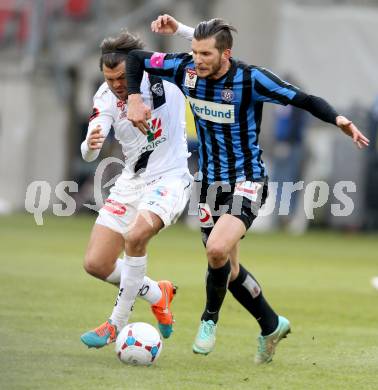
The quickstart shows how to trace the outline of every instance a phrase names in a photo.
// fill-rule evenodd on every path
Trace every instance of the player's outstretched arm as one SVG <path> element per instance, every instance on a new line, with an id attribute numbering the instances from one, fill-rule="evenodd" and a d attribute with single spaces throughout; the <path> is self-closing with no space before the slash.
<path id="1" fill-rule="evenodd" d="M 165 15 L 161 15 L 151 23 L 151 28 L 152 32 L 163 35 L 178 35 L 188 40 L 192 40 L 194 32 L 194 28 L 185 25 L 179 22 L 173 17 L 167 14 L 163 14 Z"/>
<path id="2" fill-rule="evenodd" d="M 345 117 L 340 115 L 336 117 L 336 125 L 348 136 L 352 138 L 354 143 L 361 149 L 365 147 L 369 146 L 369 140 L 365 135 L 364 137 L 363 133 L 353 124 L 354 123 Z"/>
<path id="3" fill-rule="evenodd" d="M 361 149 L 369 145 L 369 141 L 355 125 L 347 118 L 338 114 L 332 106 L 324 99 L 316 96 L 306 94 L 298 91 L 291 104 L 306 110 L 316 117 L 326 122 L 334 124 L 341 129 L 344 133 L 352 138 L 354 143 Z"/>
<path id="4" fill-rule="evenodd" d="M 163 35 L 172 35 L 176 33 L 179 24 L 177 20 L 171 16 L 167 14 L 163 14 L 165 15 L 159 15 L 151 24 L 151 28 L 152 32 L 157 33 Z"/>
<path id="5" fill-rule="evenodd" d="M 323 98 L 305 93 L 300 90 L 289 83 L 282 80 L 275 74 L 264 68 L 254 67 L 252 75 L 255 80 L 254 89 L 255 99 L 261 101 L 279 102 L 282 104 L 289 104 L 307 111 L 316 117 L 325 122 L 333 124 L 339 127 L 346 135 L 350 136 L 360 149 L 369 145 L 369 141 L 353 123 L 343 116 L 339 115 L 335 109 Z"/>

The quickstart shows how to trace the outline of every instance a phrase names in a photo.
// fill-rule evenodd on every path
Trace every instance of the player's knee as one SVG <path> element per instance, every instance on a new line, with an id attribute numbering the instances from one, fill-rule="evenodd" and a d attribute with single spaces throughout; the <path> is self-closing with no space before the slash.
<path id="1" fill-rule="evenodd" d="M 84 259 L 83 267 L 87 273 L 95 277 L 100 279 L 105 280 L 109 274 L 109 273 L 105 266 L 98 261 L 98 259 L 87 254 Z"/>
<path id="2" fill-rule="evenodd" d="M 138 251 L 143 251 L 145 250 L 149 240 L 152 236 L 153 234 L 151 230 L 149 229 L 139 229 L 135 228 L 128 232 L 128 233 L 126 237 L 126 244 L 127 248 L 133 251 L 140 252 Z"/>
<path id="3" fill-rule="evenodd" d="M 228 255 L 226 246 L 220 241 L 213 241 L 209 240 L 207 243 L 206 248 L 207 257 L 210 264 L 210 265 L 217 266 L 221 266 L 227 261 Z"/>

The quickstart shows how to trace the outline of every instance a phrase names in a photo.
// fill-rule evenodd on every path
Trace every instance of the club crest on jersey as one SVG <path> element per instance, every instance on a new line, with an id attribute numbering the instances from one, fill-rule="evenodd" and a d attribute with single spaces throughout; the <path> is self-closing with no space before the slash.
<path id="1" fill-rule="evenodd" d="M 123 112 L 125 110 L 126 104 L 124 101 L 118 100 L 117 103 L 117 107 Z"/>
<path id="2" fill-rule="evenodd" d="M 191 69 L 186 69 L 185 79 L 184 82 L 184 86 L 188 87 L 189 88 L 195 88 L 197 79 L 197 75 L 195 70 Z"/>
<path id="3" fill-rule="evenodd" d="M 222 100 L 227 101 L 225 102 L 230 102 L 232 101 L 234 97 L 234 93 L 232 89 L 226 88 L 221 91 Z"/>
<path id="4" fill-rule="evenodd" d="M 159 96 L 163 96 L 164 92 L 164 91 L 162 83 L 158 83 L 154 84 L 151 88 L 152 92 L 156 95 Z"/>
<path id="5" fill-rule="evenodd" d="M 121 112 L 120 111 L 119 120 L 121 120 L 127 117 L 127 110 L 125 110 L 126 106 L 126 103 L 124 101 L 118 100 L 117 102 L 117 106 Z"/>

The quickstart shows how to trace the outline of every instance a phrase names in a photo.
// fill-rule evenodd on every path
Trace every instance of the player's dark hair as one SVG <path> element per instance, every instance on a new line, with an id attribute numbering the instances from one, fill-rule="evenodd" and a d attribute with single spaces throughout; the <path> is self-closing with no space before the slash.
<path id="1" fill-rule="evenodd" d="M 196 27 L 194 31 L 194 38 L 197 40 L 201 40 L 209 38 L 214 37 L 216 42 L 215 47 L 221 52 L 227 49 L 231 49 L 233 45 L 232 31 L 237 32 L 236 28 L 219 18 L 215 18 L 210 20 L 199 23 Z"/>
<path id="2" fill-rule="evenodd" d="M 102 42 L 100 46 L 101 49 L 100 66 L 102 72 L 104 63 L 109 68 L 113 69 L 125 60 L 125 56 L 132 50 L 137 49 L 143 49 L 144 44 L 140 38 L 130 33 L 126 30 L 122 30 L 118 36 L 105 38 Z"/>

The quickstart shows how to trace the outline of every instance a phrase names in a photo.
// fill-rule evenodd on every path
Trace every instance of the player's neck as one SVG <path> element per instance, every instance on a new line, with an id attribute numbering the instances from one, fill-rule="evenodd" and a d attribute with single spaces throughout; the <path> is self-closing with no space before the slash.
<path id="1" fill-rule="evenodd" d="M 223 77 L 229 70 L 231 66 L 231 60 L 226 61 L 228 62 L 223 63 L 221 67 L 218 72 L 210 76 L 209 79 L 213 80 L 217 80 Z"/>

